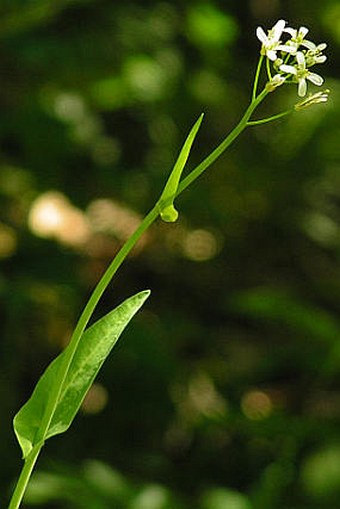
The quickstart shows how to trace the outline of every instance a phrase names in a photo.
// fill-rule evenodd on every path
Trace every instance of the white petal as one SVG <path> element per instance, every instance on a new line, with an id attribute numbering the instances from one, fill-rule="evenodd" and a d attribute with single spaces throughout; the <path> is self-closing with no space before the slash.
<path id="1" fill-rule="evenodd" d="M 327 45 L 326 43 L 322 43 L 316 46 L 318 47 L 316 49 L 319 51 L 324 51 L 322 50 L 326 49 Z"/>
<path id="2" fill-rule="evenodd" d="M 311 57 L 310 58 L 310 63 L 307 65 L 311 66 L 315 64 L 320 64 L 324 63 L 327 59 L 328 58 L 324 55 L 316 55 Z"/>
<path id="3" fill-rule="evenodd" d="M 268 43 L 268 39 L 267 36 L 262 28 L 263 27 L 257 27 L 256 32 L 256 34 L 258 38 L 263 44 L 267 44 Z"/>
<path id="4" fill-rule="evenodd" d="M 273 39 L 277 41 L 279 40 L 284 29 L 286 22 L 282 19 L 280 19 L 274 26 L 272 30 L 273 35 Z"/>
<path id="5" fill-rule="evenodd" d="M 271 83 L 272 86 L 277 87 L 283 84 L 286 78 L 280 74 L 276 74 L 272 79 L 270 83 Z"/>
<path id="6" fill-rule="evenodd" d="M 297 50 L 297 47 L 292 45 L 279 45 L 278 44 L 277 49 L 282 51 L 288 53 L 295 55 Z"/>
<path id="7" fill-rule="evenodd" d="M 268 50 L 267 52 L 267 56 L 270 60 L 275 61 L 277 59 L 277 55 L 276 50 Z"/>
<path id="8" fill-rule="evenodd" d="M 288 65 L 284 64 L 280 66 L 280 70 L 289 74 L 297 75 L 297 71 L 296 68 L 290 65 Z"/>
<path id="9" fill-rule="evenodd" d="M 316 45 L 312 42 L 307 40 L 303 40 L 302 42 L 301 40 L 301 45 L 305 47 L 309 50 L 315 51 L 317 49 Z"/>
<path id="10" fill-rule="evenodd" d="M 305 37 L 309 31 L 309 29 L 303 26 L 301 27 L 300 27 L 299 31 L 299 35 L 302 35 L 302 37 Z"/>
<path id="11" fill-rule="evenodd" d="M 323 84 L 324 80 L 321 76 L 315 73 L 309 72 L 307 76 L 307 79 L 317 86 L 321 86 Z"/>
<path id="12" fill-rule="evenodd" d="M 299 65 L 305 67 L 305 58 L 303 53 L 299 51 L 298 51 L 296 55 L 296 58 Z"/>
<path id="13" fill-rule="evenodd" d="M 282 19 L 280 19 L 280 21 L 279 19 L 275 25 L 274 25 L 273 29 L 278 31 L 279 31 L 283 32 L 281 31 L 285 28 L 286 22 L 286 21 Z"/>
<path id="14" fill-rule="evenodd" d="M 299 80 L 298 87 L 298 94 L 300 97 L 304 97 L 306 95 L 307 89 L 307 84 L 305 79 L 303 78 Z"/>
<path id="15" fill-rule="evenodd" d="M 288 27 L 284 29 L 284 31 L 290 34 L 292 38 L 296 38 L 297 34 L 297 30 L 289 27 Z"/>

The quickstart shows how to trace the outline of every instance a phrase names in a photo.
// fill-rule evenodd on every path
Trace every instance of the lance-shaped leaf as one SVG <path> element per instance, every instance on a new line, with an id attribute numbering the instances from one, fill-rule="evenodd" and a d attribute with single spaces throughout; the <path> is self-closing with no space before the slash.
<path id="1" fill-rule="evenodd" d="M 61 380 L 63 364 L 70 345 L 49 365 L 39 380 L 30 398 L 19 411 L 14 418 L 14 430 L 23 453 L 25 459 L 34 447 L 39 442 L 66 431 L 72 422 L 87 392 L 104 362 L 126 326 L 148 297 L 151 291 L 143 291 L 129 298 L 112 311 L 98 321 L 83 333 L 65 377 Z M 48 428 L 41 438 L 41 427 L 51 392 L 56 384 L 63 384 L 57 405 L 53 410 Z"/>
<path id="2" fill-rule="evenodd" d="M 190 153 L 191 148 L 200 126 L 204 115 L 202 113 L 190 131 L 186 139 L 166 184 L 159 201 L 160 211 L 160 215 L 163 220 L 167 222 L 175 222 L 178 217 L 178 213 L 173 204 L 175 198 L 182 173 Z"/>

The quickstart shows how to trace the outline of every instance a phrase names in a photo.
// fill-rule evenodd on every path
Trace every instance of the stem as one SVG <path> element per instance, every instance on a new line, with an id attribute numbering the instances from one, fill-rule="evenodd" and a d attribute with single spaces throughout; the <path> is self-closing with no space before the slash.
<path id="1" fill-rule="evenodd" d="M 43 444 L 38 443 L 33 449 L 26 459 L 19 478 L 12 496 L 8 509 L 18 509 L 24 496 L 28 483 Z"/>
<path id="2" fill-rule="evenodd" d="M 79 319 L 72 337 L 71 342 L 75 344 L 71 350 L 72 355 L 76 350 L 80 338 L 92 314 L 107 286 L 118 269 L 137 242 L 143 234 L 156 219 L 159 214 L 159 201 L 145 217 L 137 229 L 122 247 L 113 260 L 95 288 Z M 178 187 L 177 197 L 194 181 L 220 156 L 248 125 L 249 119 L 254 111 L 266 96 L 269 93 L 264 89 L 254 101 L 250 104 L 242 118 L 235 128 L 231 132 L 209 156 L 208 156 L 186 177 Z M 48 420 L 48 424 L 44 430 L 44 434 L 51 421 L 52 417 Z M 67 369 L 71 363 L 73 354 L 67 365 Z M 54 410 L 58 400 L 57 398 L 52 410 Z M 57 392 L 59 397 L 61 389 Z M 66 370 L 63 382 L 66 376 Z"/>
<path id="3" fill-rule="evenodd" d="M 273 80 L 272 79 L 270 64 L 270 62 L 268 58 L 266 60 L 266 65 L 267 73 L 269 81 Z"/>
<path id="4" fill-rule="evenodd" d="M 80 337 L 84 330 L 92 314 L 102 295 L 116 272 L 142 235 L 151 225 L 155 221 L 159 214 L 159 201 L 155 205 L 145 217 L 139 226 L 118 252 L 99 282 L 95 288 L 80 317 L 74 332 L 73 337 Z M 181 183 L 178 188 L 177 196 L 196 179 L 200 176 L 202 172 L 216 160 L 226 149 L 239 134 L 247 127 L 249 119 L 254 111 L 266 96 L 269 93 L 264 89 L 254 101 L 250 104 L 240 122 L 233 130 L 210 155 L 205 158 Z"/>
<path id="5" fill-rule="evenodd" d="M 36 444 L 25 460 L 24 465 L 17 484 L 12 496 L 8 509 L 18 509 L 21 502 L 34 467 L 45 440 L 59 400 L 68 371 L 82 335 L 100 299 L 114 275 L 140 238 L 156 219 L 162 209 L 160 205 L 161 197 L 145 217 L 139 226 L 118 252 L 93 291 L 77 323 L 69 345 L 68 354 L 60 368 L 59 377 L 60 383 L 52 388 L 39 431 L 35 439 Z M 251 124 L 249 120 L 254 111 L 269 93 L 265 88 L 250 104 L 240 121 L 227 137 L 179 184 L 176 195 L 180 194 L 193 182 L 221 155 L 247 126 Z"/>
<path id="6" fill-rule="evenodd" d="M 180 194 L 193 182 L 222 154 L 249 124 L 249 120 L 251 116 L 260 103 L 261 103 L 269 92 L 265 88 L 249 106 L 240 121 L 227 137 L 193 170 L 189 174 L 180 184 L 178 188 L 177 196 Z"/>
<path id="7" fill-rule="evenodd" d="M 60 368 L 60 384 L 53 388 L 46 409 L 37 438 L 38 441 L 44 441 L 58 403 L 68 371 L 82 335 L 102 295 L 116 272 L 135 245 L 143 234 L 155 220 L 159 213 L 158 207 L 154 206 L 151 210 L 145 217 L 139 226 L 118 252 L 101 278 L 90 297 L 77 323 L 70 342 L 69 354 Z"/>
<path id="8" fill-rule="evenodd" d="M 60 368 L 60 377 L 61 383 L 52 388 L 50 396 L 41 425 L 38 436 L 36 437 L 37 443 L 27 457 L 11 499 L 8 509 L 18 509 L 24 495 L 26 488 L 44 442 L 56 408 L 58 403 L 65 379 L 81 337 L 92 314 L 102 295 L 116 272 L 135 245 L 143 234 L 155 220 L 159 213 L 158 202 L 145 217 L 139 226 L 119 251 L 107 269 L 95 288 L 86 305 L 78 321 L 71 339 L 69 353 L 64 362 Z"/>
<path id="9" fill-rule="evenodd" d="M 102 295 L 116 272 L 139 239 L 157 218 L 160 210 L 159 205 L 159 201 L 155 205 L 145 217 L 142 222 L 132 235 L 121 248 L 111 263 L 95 288 L 80 317 L 77 324 L 71 340 L 74 344 L 71 352 L 75 351 L 81 336 L 90 318 Z M 179 186 L 176 196 L 180 194 L 195 180 L 219 157 L 241 132 L 247 127 L 249 119 L 256 108 L 264 99 L 268 92 L 264 89 L 254 101 L 250 104 L 241 120 L 229 135 L 222 141 L 219 146 L 197 166 L 182 182 Z M 71 364 L 71 359 L 67 367 Z M 48 425 L 51 423 L 49 419 Z"/>
<path id="10" fill-rule="evenodd" d="M 260 58 L 259 58 L 256 70 L 254 82 L 252 96 L 252 100 L 253 102 L 256 98 L 258 84 L 261 68 L 263 61 L 264 56 L 260 54 Z"/>
<path id="11" fill-rule="evenodd" d="M 275 115 L 262 119 L 252 121 L 248 121 L 247 125 L 249 126 L 260 125 L 278 119 L 291 113 L 295 110 L 291 109 L 290 109 Z"/>

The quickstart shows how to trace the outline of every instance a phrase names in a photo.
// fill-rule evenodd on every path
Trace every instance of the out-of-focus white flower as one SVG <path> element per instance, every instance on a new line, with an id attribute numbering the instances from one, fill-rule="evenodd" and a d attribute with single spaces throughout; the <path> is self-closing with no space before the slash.
<path id="1" fill-rule="evenodd" d="M 271 92 L 275 90 L 276 88 L 280 86 L 285 82 L 286 78 L 286 77 L 281 74 L 277 73 L 279 74 L 274 75 L 270 81 L 266 84 L 266 87 L 267 91 Z"/>
<path id="2" fill-rule="evenodd" d="M 298 95 L 301 97 L 305 97 L 307 90 L 307 80 L 318 86 L 322 85 L 324 81 L 320 75 L 313 73 L 309 71 L 306 65 L 306 61 L 304 53 L 299 50 L 296 55 L 296 64 L 292 65 L 282 64 L 279 69 L 285 73 L 293 75 L 294 81 L 298 83 Z"/>
<path id="3" fill-rule="evenodd" d="M 305 99 L 294 106 L 295 110 L 299 110 L 304 109 L 311 106 L 315 104 L 324 103 L 328 101 L 328 98 L 330 91 L 329 89 L 324 90 L 324 91 L 313 94 L 309 94 L 309 96 Z"/>
<path id="4" fill-rule="evenodd" d="M 286 22 L 281 19 L 268 32 L 268 34 L 265 33 L 262 27 L 257 27 L 256 34 L 258 38 L 262 44 L 261 51 L 261 55 L 267 56 L 270 60 L 275 61 L 277 58 L 277 51 L 283 51 L 289 53 L 294 53 L 295 49 L 284 44 L 282 44 L 280 39 L 285 28 Z"/>
<path id="5" fill-rule="evenodd" d="M 327 44 L 325 43 L 321 43 L 313 48 L 308 50 L 305 55 L 306 61 L 306 65 L 309 67 L 313 65 L 318 64 L 324 63 L 327 59 L 326 55 L 321 54 L 325 48 L 326 50 Z"/>

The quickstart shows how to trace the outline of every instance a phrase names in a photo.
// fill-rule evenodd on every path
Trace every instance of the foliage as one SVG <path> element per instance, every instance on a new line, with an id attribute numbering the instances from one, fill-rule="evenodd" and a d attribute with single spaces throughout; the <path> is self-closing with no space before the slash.
<path id="1" fill-rule="evenodd" d="M 148 296 L 150 292 L 142 292 L 124 301 L 121 305 L 99 320 L 82 334 L 78 343 L 75 348 L 73 339 L 59 356 L 49 365 L 37 384 L 30 399 L 25 404 L 16 415 L 14 419 L 14 428 L 25 459 L 38 443 L 67 430 L 72 422 L 103 363 L 117 341 L 124 329 L 136 312 L 142 305 Z M 45 425 L 46 416 L 45 414 L 50 402 L 50 395 L 56 391 L 56 387 L 61 390 L 57 402 L 53 402 L 47 424 Z"/>

